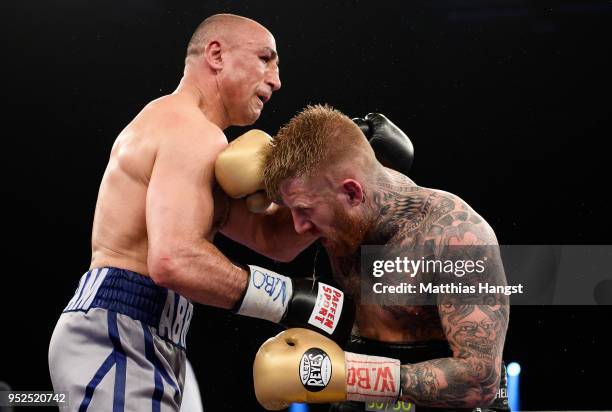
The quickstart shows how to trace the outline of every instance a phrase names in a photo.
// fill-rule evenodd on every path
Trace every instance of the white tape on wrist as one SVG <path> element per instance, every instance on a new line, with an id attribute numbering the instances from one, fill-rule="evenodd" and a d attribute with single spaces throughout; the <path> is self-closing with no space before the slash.
<path id="1" fill-rule="evenodd" d="M 276 323 L 280 322 L 287 309 L 287 306 L 293 294 L 291 279 L 267 269 L 249 264 L 250 274 L 245 295 L 237 314 L 268 320 Z"/>
<path id="2" fill-rule="evenodd" d="M 366 402 L 396 402 L 399 396 L 400 390 L 400 361 L 396 359 L 345 352 L 345 358 L 347 378 L 347 400 L 351 401 Z"/>

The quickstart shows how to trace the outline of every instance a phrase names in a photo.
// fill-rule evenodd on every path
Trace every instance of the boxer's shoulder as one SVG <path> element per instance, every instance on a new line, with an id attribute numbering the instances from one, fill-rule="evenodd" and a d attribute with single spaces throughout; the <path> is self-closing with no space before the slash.
<path id="1" fill-rule="evenodd" d="M 223 146 L 227 145 L 227 139 L 222 130 L 203 114 L 199 107 L 190 100 L 179 94 L 174 94 L 161 97 L 147 104 L 128 127 L 130 129 L 140 135 L 145 136 L 150 140 L 163 142 L 170 139 L 172 144 L 178 144 L 183 141 L 196 146 L 207 146 L 216 145 Z"/>
<path id="2" fill-rule="evenodd" d="M 445 226 L 455 226 L 462 223 L 476 225 L 490 229 L 489 225 L 484 218 L 477 213 L 467 202 L 458 196 L 452 193 L 436 189 L 423 189 L 431 192 L 431 203 L 428 215 L 429 220 Z"/>
<path id="3" fill-rule="evenodd" d="M 195 104 L 179 95 L 168 95 L 155 100 L 148 104 L 122 133 L 128 137 L 128 144 L 138 148 L 139 153 L 152 155 L 144 157 L 151 159 L 151 165 L 160 163 L 171 164 L 178 162 L 184 166 L 189 165 L 199 168 L 212 169 L 217 154 L 226 147 L 228 143 L 225 135 L 221 129 L 209 120 Z"/>
<path id="4" fill-rule="evenodd" d="M 445 191 L 420 187 L 416 187 L 410 195 L 411 201 L 411 212 L 405 214 L 404 219 L 398 226 L 399 230 L 393 238 L 392 243 L 399 245 L 410 245 L 415 246 L 433 243 L 439 245 L 457 241 L 460 237 L 462 242 L 467 241 L 479 244 L 498 244 L 492 228 L 470 205 L 458 196 Z"/>

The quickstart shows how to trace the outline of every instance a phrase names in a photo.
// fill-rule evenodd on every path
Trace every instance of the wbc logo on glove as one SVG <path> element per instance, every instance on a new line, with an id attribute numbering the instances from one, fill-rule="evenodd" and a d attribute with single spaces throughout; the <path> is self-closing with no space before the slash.
<path id="1" fill-rule="evenodd" d="M 317 300 L 310 317 L 308 323 L 332 335 L 338 324 L 339 316 L 342 312 L 344 300 L 344 294 L 341 290 L 329 285 L 322 283 L 318 283 L 318 291 Z"/>

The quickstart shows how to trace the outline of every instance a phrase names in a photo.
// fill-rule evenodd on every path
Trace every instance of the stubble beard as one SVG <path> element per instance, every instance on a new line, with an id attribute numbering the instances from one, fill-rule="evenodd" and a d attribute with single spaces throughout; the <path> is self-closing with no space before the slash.
<path id="1" fill-rule="evenodd" d="M 326 249 L 331 256 L 338 257 L 344 257 L 352 255 L 359 249 L 368 230 L 368 224 L 362 217 L 356 216 L 352 216 L 345 212 L 339 205 L 335 204 L 333 207 L 334 225 L 337 229 L 333 239 L 328 239 Z"/>

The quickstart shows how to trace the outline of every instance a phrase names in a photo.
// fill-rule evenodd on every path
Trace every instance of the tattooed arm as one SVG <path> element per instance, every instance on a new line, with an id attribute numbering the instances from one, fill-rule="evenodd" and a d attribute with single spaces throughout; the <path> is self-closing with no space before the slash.
<path id="1" fill-rule="evenodd" d="M 459 279 L 463 285 L 475 287 L 476 294 L 446 294 L 437 296 L 437 306 L 443 330 L 453 352 L 453 357 L 433 360 L 401 367 L 401 399 L 423 406 L 471 408 L 490 404 L 495 398 L 500 380 L 503 347 L 509 318 L 508 298 L 504 295 L 478 293 L 478 283 L 507 285 L 496 238 L 491 228 L 477 214 L 463 206 L 458 209 L 447 203 L 446 213 L 441 213 L 430 226 L 436 230 L 425 230 L 425 237 L 430 243 L 436 257 L 443 260 L 473 260 L 486 259 L 485 270 L 482 274 L 468 274 Z M 459 204 L 453 199 L 445 199 L 449 203 Z"/>

